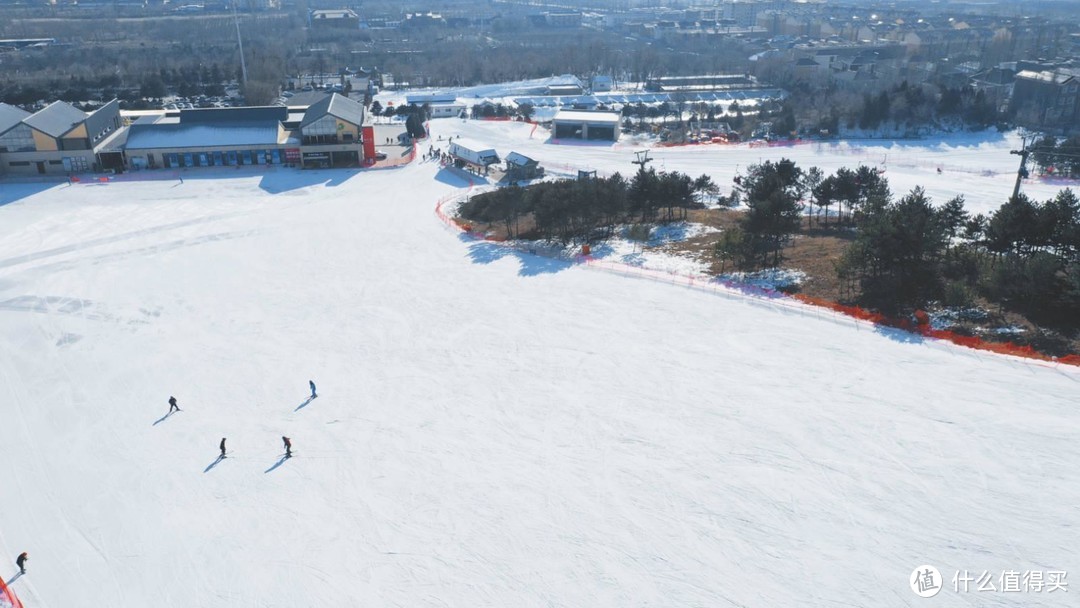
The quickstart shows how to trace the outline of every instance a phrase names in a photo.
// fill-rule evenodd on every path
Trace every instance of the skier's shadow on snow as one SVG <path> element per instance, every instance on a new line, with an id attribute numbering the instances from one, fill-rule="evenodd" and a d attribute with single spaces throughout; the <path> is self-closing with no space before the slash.
<path id="1" fill-rule="evenodd" d="M 294 411 L 298 411 L 302 409 L 312 402 L 314 398 L 315 397 L 309 397 L 294 409 Z"/>
<path id="2" fill-rule="evenodd" d="M 153 423 L 152 426 L 155 426 L 165 421 L 169 418 L 170 418 L 173 412 L 170 412 L 165 415 Z"/>
<path id="3" fill-rule="evenodd" d="M 277 462 L 264 472 L 265 475 L 273 471 L 285 463 L 289 458 L 286 456 L 282 456 Z"/>
<path id="4" fill-rule="evenodd" d="M 11 585 L 23 575 L 22 572 L 16 572 L 15 574 L 10 580 L 6 581 L 5 586 L 10 586 Z"/>
<path id="5" fill-rule="evenodd" d="M 218 465 L 218 464 L 224 460 L 224 457 L 219 455 L 217 458 L 204 469 L 204 473 L 208 472 Z"/>

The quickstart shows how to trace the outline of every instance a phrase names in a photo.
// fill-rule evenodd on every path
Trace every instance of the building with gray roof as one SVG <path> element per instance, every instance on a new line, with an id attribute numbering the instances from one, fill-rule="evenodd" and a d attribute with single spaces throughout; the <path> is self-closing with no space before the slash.
<path id="1" fill-rule="evenodd" d="M 212 167 L 251 165 L 292 164 L 306 167 L 359 166 L 362 160 L 375 160 L 375 146 L 364 147 L 364 133 L 370 134 L 370 127 L 364 128 L 365 112 L 362 104 L 336 93 L 327 96 L 306 108 L 276 106 L 197 109 L 145 114 L 125 127 L 115 100 L 88 114 L 64 102 L 55 102 L 34 115 L 0 103 L 0 171 L 14 173 L 72 173 L 92 170 Z"/>
<path id="2" fill-rule="evenodd" d="M 65 102 L 58 101 L 35 113 L 30 114 L 11 106 L 0 107 L 0 173 L 40 174 L 81 172 L 104 168 L 96 154 L 104 142 L 122 126 L 119 114 L 119 101 L 113 100 L 89 114 Z"/>
<path id="3" fill-rule="evenodd" d="M 553 138 L 558 139 L 576 139 L 618 141 L 620 134 L 620 123 L 621 117 L 618 113 L 603 111 L 571 110 L 560 110 L 553 119 Z"/>
<path id="4" fill-rule="evenodd" d="M 31 127 L 23 123 L 24 119 L 30 117 L 31 113 L 25 111 L 15 106 L 0 103 L 0 153 L 9 152 L 22 152 L 35 150 Z M 2 171 L 2 165 L 0 165 L 0 171 Z"/>

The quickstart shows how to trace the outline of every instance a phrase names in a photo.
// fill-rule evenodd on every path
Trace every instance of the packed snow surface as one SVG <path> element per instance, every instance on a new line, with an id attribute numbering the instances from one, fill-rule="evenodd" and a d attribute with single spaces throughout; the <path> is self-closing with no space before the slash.
<path id="1" fill-rule="evenodd" d="M 446 606 L 925 606 L 907 585 L 914 567 L 931 563 L 943 573 L 1079 569 L 1080 429 L 1076 423 L 1080 372 L 974 351 L 860 324 L 817 310 L 622 276 L 463 238 L 435 218 L 434 203 L 467 187 L 460 175 L 420 162 L 388 171 L 190 171 L 179 181 L 118 181 L 105 185 L 0 184 L 0 555 L 29 551 L 28 574 L 11 583 L 27 607 Z M 974 167 L 1008 168 L 1010 141 L 997 140 L 887 147 L 895 190 L 923 181 L 936 198 L 956 193 L 1001 202 L 1009 176 L 982 177 Z M 549 162 L 630 172 L 631 148 L 546 145 L 523 124 L 433 123 L 435 137 L 458 133 Z M 756 150 L 705 147 L 656 151 L 657 167 L 727 177 L 759 156 Z M 935 606 L 1062 606 L 1076 593 L 955 593 L 947 579 Z M 813 157 L 814 147 L 789 152 L 829 168 L 877 155 Z M 937 161 L 968 169 L 934 180 Z M 291 436 L 296 456 L 283 461 L 281 436 Z M 172 394 L 184 411 L 164 417 Z M 308 379 L 318 383 L 319 398 L 308 400 Z M 217 460 L 222 436 L 232 453 Z"/>

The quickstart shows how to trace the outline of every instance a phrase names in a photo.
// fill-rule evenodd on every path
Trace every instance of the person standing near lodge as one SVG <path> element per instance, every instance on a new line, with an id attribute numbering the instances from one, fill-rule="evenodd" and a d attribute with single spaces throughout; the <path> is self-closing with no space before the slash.
<path id="1" fill-rule="evenodd" d="M 177 401 L 174 396 L 170 396 L 168 402 L 170 407 L 168 413 L 170 414 L 174 411 L 181 411 L 177 404 Z"/>
<path id="2" fill-rule="evenodd" d="M 285 448 L 285 458 L 291 458 L 292 455 L 291 452 L 292 443 L 291 445 L 291 439 L 285 436 L 282 436 L 283 443 Z"/>
<path id="3" fill-rule="evenodd" d="M 311 397 L 312 399 L 317 398 L 316 387 L 315 383 L 311 380 L 309 380 L 309 385 L 311 392 Z"/>
<path id="4" fill-rule="evenodd" d="M 28 559 L 28 552 L 23 552 L 17 557 L 16 562 L 17 565 L 20 569 L 20 574 L 26 574 L 25 563 Z"/>
<path id="5" fill-rule="evenodd" d="M 219 446 L 220 448 L 220 458 L 226 458 L 226 438 L 222 438 Z"/>

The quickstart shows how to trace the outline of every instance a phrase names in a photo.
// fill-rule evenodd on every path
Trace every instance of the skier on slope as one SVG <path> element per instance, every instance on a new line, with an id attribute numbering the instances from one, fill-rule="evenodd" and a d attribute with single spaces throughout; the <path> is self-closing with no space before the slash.
<path id="1" fill-rule="evenodd" d="M 291 449 L 292 445 L 291 443 L 291 439 L 285 436 L 282 436 L 283 443 L 286 451 L 284 456 L 287 458 L 291 458 Z"/>
<path id="2" fill-rule="evenodd" d="M 222 438 L 221 442 L 220 443 L 220 458 L 225 458 L 226 456 L 226 438 Z"/>
<path id="3" fill-rule="evenodd" d="M 181 411 L 177 404 L 177 401 L 174 396 L 170 396 L 168 402 L 170 407 L 168 413 L 170 414 L 174 411 Z"/>
<path id="4" fill-rule="evenodd" d="M 316 386 L 314 382 L 310 380 L 309 379 L 309 384 L 311 392 L 311 398 L 315 398 L 317 397 L 316 390 Z"/>
<path id="5" fill-rule="evenodd" d="M 26 574 L 25 563 L 28 559 L 28 555 L 27 552 L 23 552 L 17 557 L 16 562 L 17 565 L 20 569 L 20 574 Z"/>

